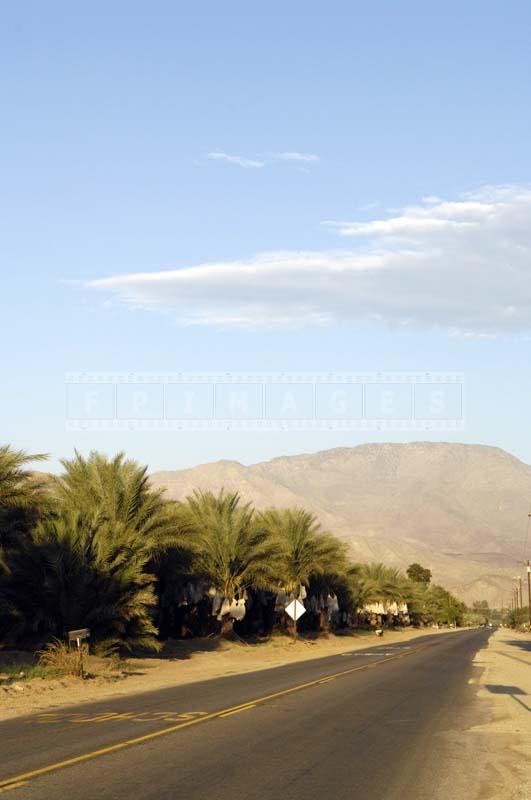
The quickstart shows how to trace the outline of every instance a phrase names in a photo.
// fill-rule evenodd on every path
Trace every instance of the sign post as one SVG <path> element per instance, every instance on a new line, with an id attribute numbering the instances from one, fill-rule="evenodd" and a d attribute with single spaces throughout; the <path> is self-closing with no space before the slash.
<path id="1" fill-rule="evenodd" d="M 297 639 L 297 620 L 302 617 L 306 610 L 303 604 L 298 600 L 294 598 L 285 609 L 286 613 L 291 617 L 294 622 L 293 633 L 294 643 Z"/>
<path id="2" fill-rule="evenodd" d="M 68 632 L 69 643 L 76 642 L 78 650 L 79 658 L 79 667 L 80 677 L 83 678 L 84 676 L 83 655 L 82 651 L 81 642 L 89 638 L 90 636 L 90 630 L 87 628 L 73 630 Z"/>

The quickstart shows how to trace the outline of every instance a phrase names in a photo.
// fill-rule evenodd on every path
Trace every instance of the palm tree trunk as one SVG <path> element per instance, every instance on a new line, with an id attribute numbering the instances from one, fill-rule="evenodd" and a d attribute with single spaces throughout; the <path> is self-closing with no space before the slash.
<path id="1" fill-rule="evenodd" d="M 231 638 L 233 634 L 234 619 L 228 615 L 226 615 L 222 618 L 221 625 L 220 636 L 223 638 Z"/>
<path id="2" fill-rule="evenodd" d="M 322 609 L 320 613 L 320 629 L 327 637 L 331 630 L 331 626 L 329 618 L 327 609 Z"/>

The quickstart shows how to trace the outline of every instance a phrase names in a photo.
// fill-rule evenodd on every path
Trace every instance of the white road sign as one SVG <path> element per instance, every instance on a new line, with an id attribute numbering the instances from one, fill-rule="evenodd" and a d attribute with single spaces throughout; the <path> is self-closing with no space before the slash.
<path id="1" fill-rule="evenodd" d="M 289 603 L 289 604 L 285 609 L 286 613 L 294 620 L 297 621 L 306 611 L 304 605 L 296 599 Z"/>

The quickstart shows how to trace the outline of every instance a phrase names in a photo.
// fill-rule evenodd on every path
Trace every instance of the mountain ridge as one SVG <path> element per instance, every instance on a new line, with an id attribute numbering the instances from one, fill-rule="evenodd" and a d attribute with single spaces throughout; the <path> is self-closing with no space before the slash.
<path id="1" fill-rule="evenodd" d="M 420 441 L 406 444 L 392 443 L 364 444 L 276 458 L 246 466 L 235 460 L 211 462 L 184 470 L 157 472 L 150 475 L 153 485 L 166 488 L 169 498 L 182 499 L 194 489 L 237 489 L 245 501 L 252 501 L 258 509 L 271 505 L 303 506 L 315 513 L 324 527 L 348 542 L 354 558 L 362 560 L 381 560 L 403 568 L 416 559 L 433 570 L 434 580 L 447 586 L 466 600 L 485 599 L 498 606 L 508 602 L 511 590 L 511 577 L 516 573 L 531 499 L 531 467 L 501 448 L 485 445 Z"/>

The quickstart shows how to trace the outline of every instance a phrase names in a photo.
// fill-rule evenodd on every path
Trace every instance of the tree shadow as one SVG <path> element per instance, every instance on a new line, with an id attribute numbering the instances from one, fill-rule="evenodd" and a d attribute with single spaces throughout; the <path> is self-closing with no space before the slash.
<path id="1" fill-rule="evenodd" d="M 523 651 L 531 653 L 531 640 L 520 640 L 509 640 L 504 643 L 518 648 Z"/>
<path id="2" fill-rule="evenodd" d="M 522 700 L 516 695 L 527 696 L 526 692 L 518 687 L 509 685 L 493 684 L 485 684 L 483 687 L 493 694 L 504 695 L 508 695 L 528 711 L 531 711 L 531 707 Z"/>
<path id="3" fill-rule="evenodd" d="M 171 661 L 189 660 L 194 654 L 214 652 L 219 649 L 222 641 L 220 637 L 216 636 L 200 637 L 196 637 L 188 639 L 169 639 L 165 641 L 161 650 L 156 653 L 142 653 L 140 657 L 144 660 L 155 659 L 161 659 Z"/>

